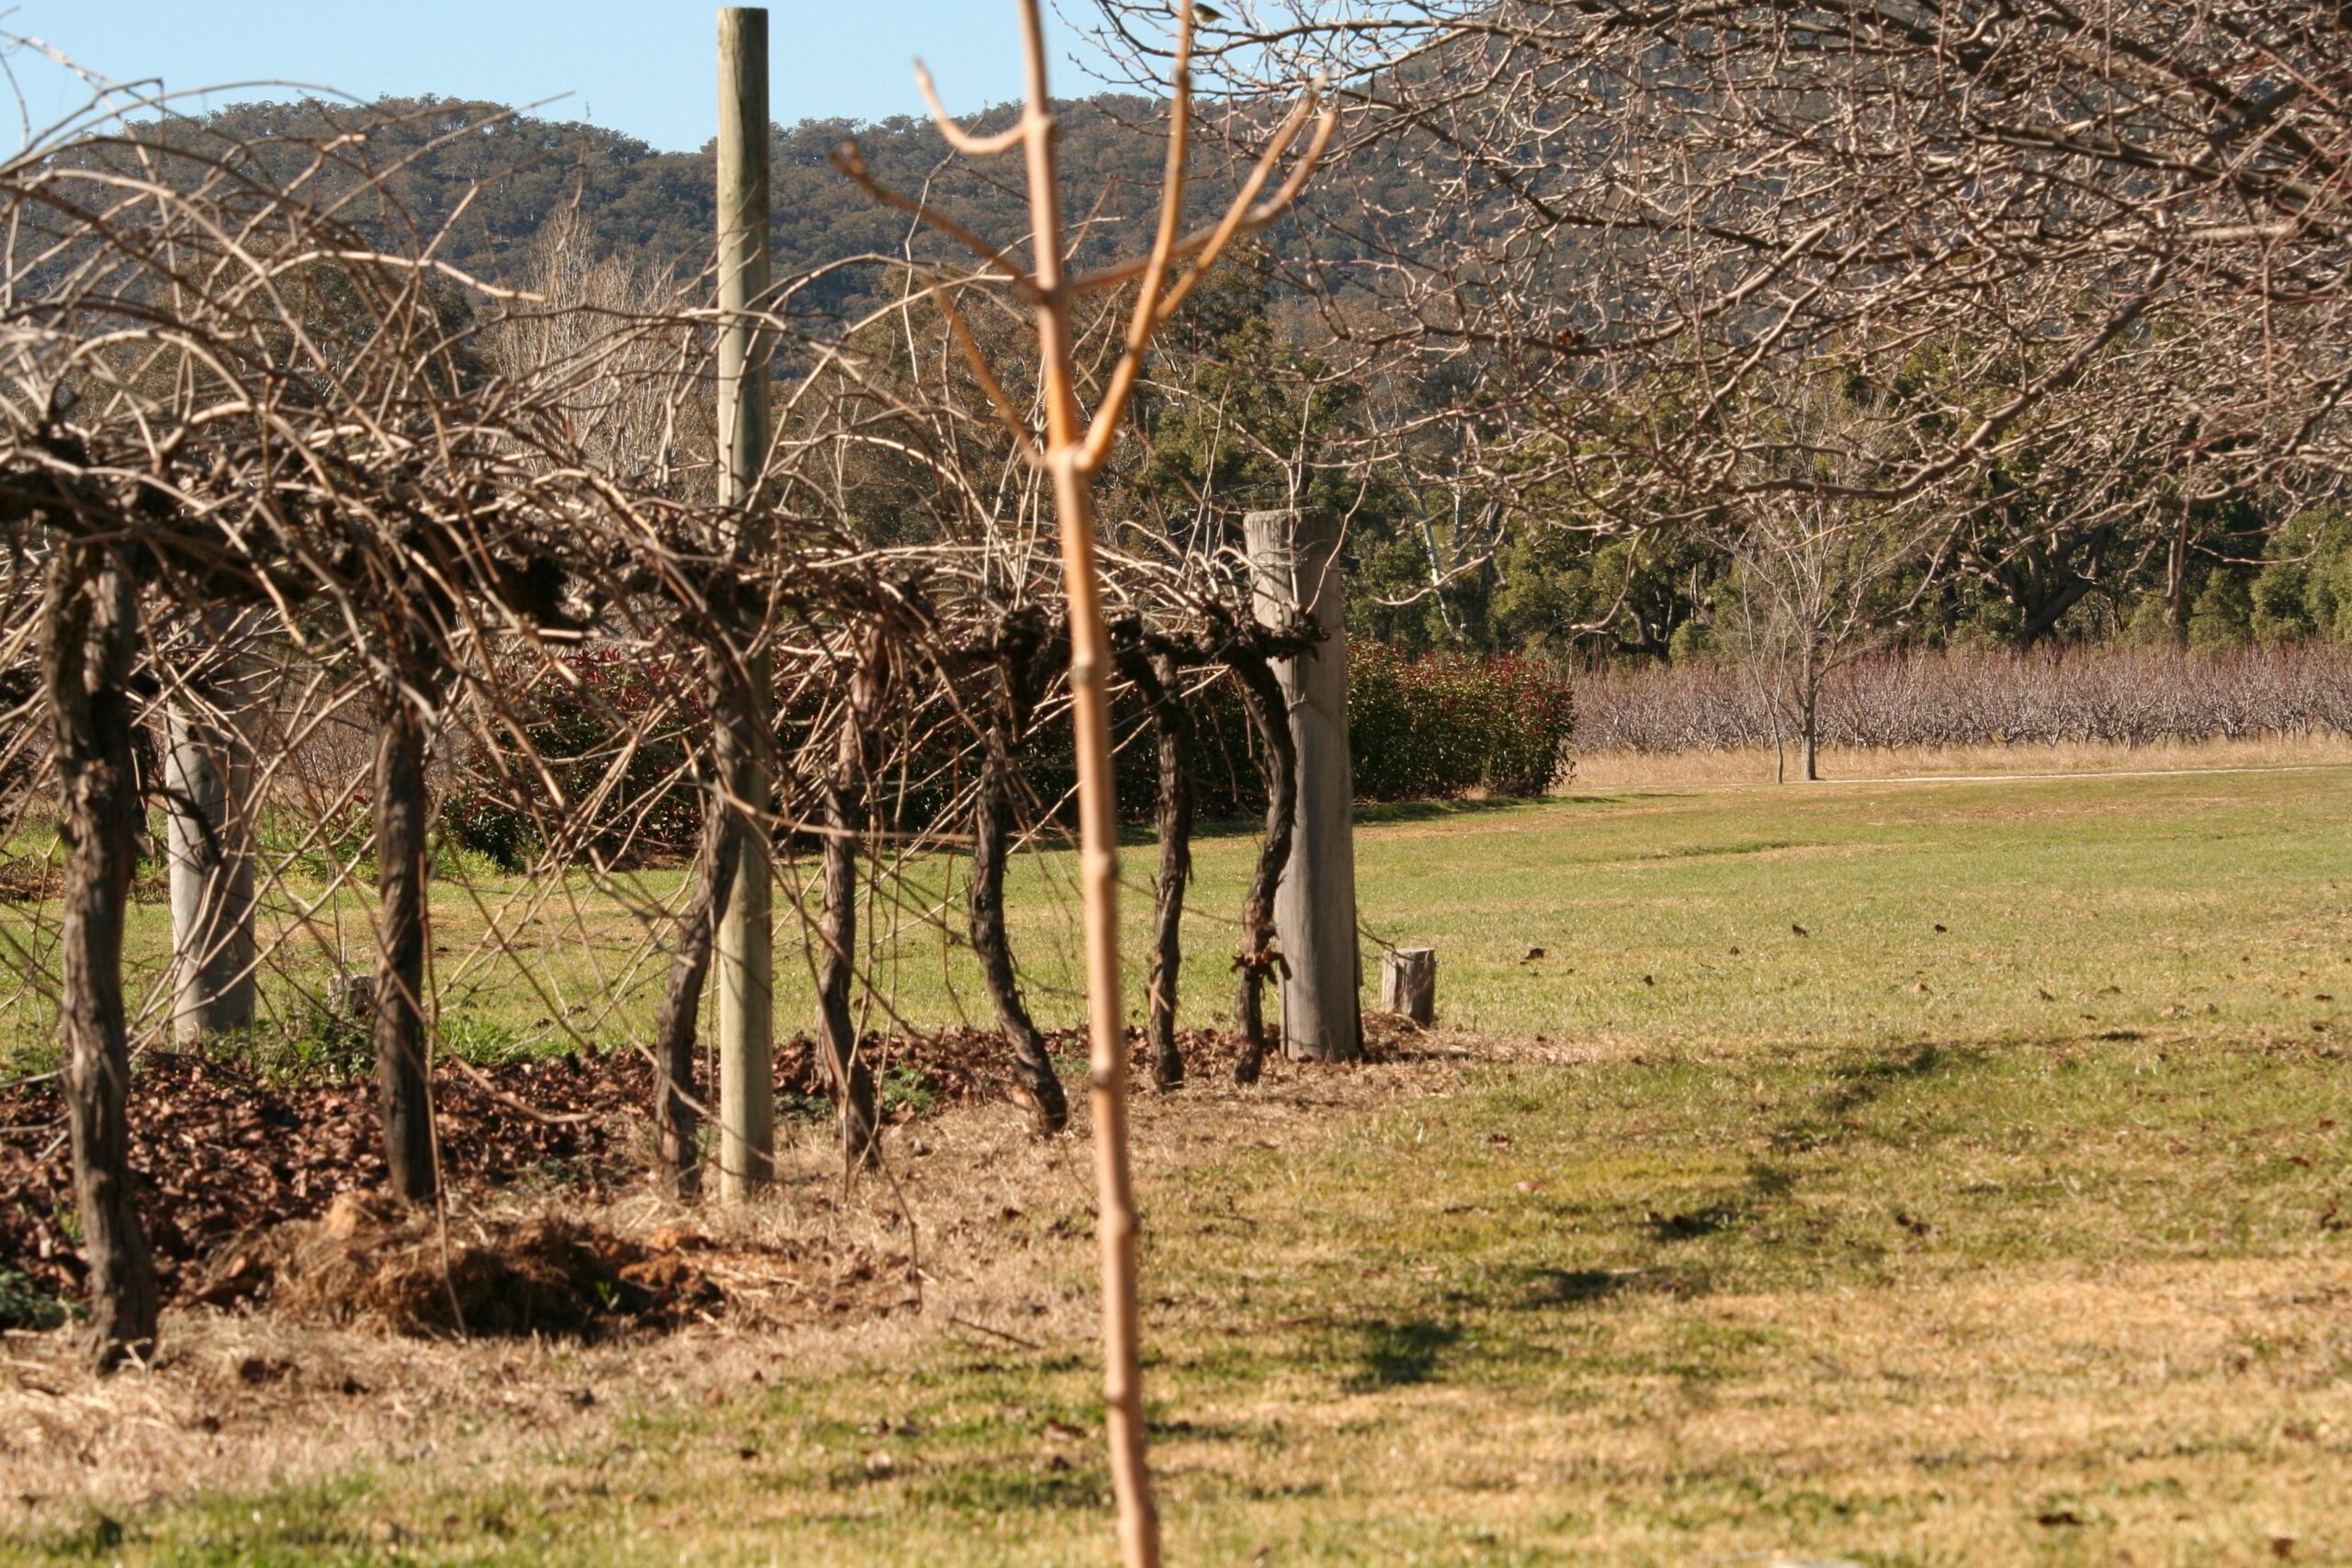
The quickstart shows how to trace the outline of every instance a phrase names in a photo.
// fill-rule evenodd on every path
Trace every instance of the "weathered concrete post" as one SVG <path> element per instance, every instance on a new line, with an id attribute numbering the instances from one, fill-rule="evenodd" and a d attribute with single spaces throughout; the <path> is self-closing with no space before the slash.
<path id="1" fill-rule="evenodd" d="M 768 29 L 765 8 L 730 7 L 718 11 L 718 129 L 717 156 L 718 303 L 727 318 L 719 345 L 718 427 L 723 452 L 719 500 L 742 508 L 736 545 L 740 556 L 755 558 L 766 543 L 756 491 L 769 435 L 768 342 L 744 313 L 767 307 L 770 278 Z M 772 1069 L 774 954 L 770 840 L 763 818 L 736 836 L 739 856 L 718 931 L 719 1084 L 718 1193 L 723 1201 L 741 1201 L 762 1191 L 772 1179 L 774 1109 Z M 766 733 L 768 671 L 764 659 L 748 661 L 742 713 L 720 717 L 738 730 L 729 791 L 750 813 L 764 812 L 773 786 L 761 739 Z M 759 628 L 741 627 L 747 642 Z"/>
<path id="2" fill-rule="evenodd" d="M 164 768 L 173 960 L 172 1036 L 187 1045 L 252 1027 L 255 1004 L 254 874 L 253 858 L 254 761 L 247 726 L 251 696 L 234 617 L 220 616 L 210 626 L 223 646 L 217 654 L 218 666 L 193 677 L 194 697 L 167 704 Z"/>
<path id="3" fill-rule="evenodd" d="M 1337 519 L 1319 511 L 1250 513 L 1244 519 L 1247 547 L 1254 570 L 1256 612 L 1262 622 L 1277 625 L 1295 604 L 1327 637 L 1306 655 L 1275 660 L 1296 747 L 1300 797 L 1294 846 L 1276 896 L 1277 942 L 1288 971 L 1281 986 L 1284 1053 L 1293 1059 L 1345 1060 L 1361 1055 L 1360 971 L 1352 845 L 1352 779 L 1347 722 L 1347 655 Z"/>

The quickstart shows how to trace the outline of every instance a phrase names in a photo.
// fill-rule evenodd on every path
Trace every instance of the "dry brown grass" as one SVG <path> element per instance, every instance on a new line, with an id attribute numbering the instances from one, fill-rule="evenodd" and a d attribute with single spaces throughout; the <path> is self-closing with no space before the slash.
<path id="1" fill-rule="evenodd" d="M 2352 1435 L 2342 1399 L 2343 1311 L 2352 1297 L 2352 1267 L 2340 1258 L 2152 1265 L 2098 1271 L 2066 1264 L 2004 1271 L 1996 1278 L 1875 1292 L 1793 1292 L 1658 1301 L 1619 1334 L 1611 1356 L 1670 1364 L 1694 1343 L 1752 1338 L 1771 1347 L 1756 1369 L 1732 1381 L 1656 1373 L 1608 1379 L 1608 1398 L 1497 1399 L 1476 1388 L 1400 1387 L 1336 1404 L 1306 1388 L 1267 1390 L 1193 1415 L 1206 1426 L 1250 1416 L 1295 1429 L 1317 1472 L 1346 1476 L 1354 1513 L 1418 1515 L 1492 1544 L 1544 1542 L 1544 1561 L 1694 1562 L 1840 1558 L 1959 1564 L 2043 1561 L 2191 1564 L 2346 1561 Z M 1166 1452 L 1166 1462 L 1223 1463 L 1237 1488 L 1251 1478 L 1204 1445 Z"/>
<path id="2" fill-rule="evenodd" d="M 2325 1562 L 2351 1551 L 2352 1429 L 2343 1405 L 2352 1260 L 2318 1235 L 2288 1254 L 2120 1264 L 2061 1259 L 1926 1271 L 1899 1280 L 1713 1292 L 1643 1287 L 1640 1270 L 1585 1309 L 1590 1327 L 1553 1359 L 1514 1348 L 1515 1378 L 1359 1378 L 1336 1398 L 1329 1353 L 1277 1358 L 1244 1380 L 1155 1380 L 1184 1415 L 1155 1450 L 1182 1551 L 1193 1559 L 1389 1561 L 1437 1541 L 1465 1561 L 1758 1562 L 1865 1548 L 1873 1562 Z M 894 1132 L 889 1183 L 842 1198 L 828 1137 L 811 1130 L 790 1148 L 782 1200 L 746 1213 L 693 1215 L 721 1250 L 802 1262 L 731 1281 L 720 1320 L 608 1342 L 415 1339 L 198 1312 L 175 1318 L 163 1365 L 96 1383 L 52 1340 L 16 1340 L 0 1387 L 5 1526 L 28 1540 L 98 1514 L 129 1518 L 194 1497 L 267 1495 L 358 1471 L 405 1473 L 356 1539 L 392 1541 L 454 1495 L 588 1497 L 650 1507 L 651 1535 L 583 1561 L 765 1560 L 743 1537 L 840 1562 L 1062 1561 L 1100 1548 L 1091 1510 L 1047 1507 L 993 1547 L 904 1500 L 961 1472 L 953 1453 L 926 1458 L 924 1423 L 893 1424 L 938 1369 L 1040 1365 L 1054 1384 L 1088 1382 L 1092 1324 L 1082 1138 L 1032 1141 L 1012 1112 L 978 1108 Z M 1225 1212 L 1215 1178 L 1238 1158 L 1351 1181 L 1366 1150 L 1392 1148 L 1398 1129 L 1476 1111 L 1496 1074 L 1642 1070 L 1627 1053 L 1436 1035 L 1398 1062 L 1344 1070 L 1280 1067 L 1259 1092 L 1206 1083 L 1138 1107 L 1143 1183 L 1163 1236 Z M 1157 1344 L 1178 1365 L 1219 1353 L 1233 1298 L 1198 1301 L 1185 1262 L 1216 1238 L 1155 1247 Z M 1238 1308 L 1243 1340 L 1350 1334 L 1378 1305 L 1335 1297 L 1307 1314 Z M 738 1516 L 711 1445 L 813 1477 Z M 842 1295 L 840 1260 L 905 1253 L 914 1219 L 919 1288 Z M 583 1217 L 640 1237 L 684 1218 L 676 1207 L 640 1196 Z M 839 1538 L 842 1463 L 888 1493 L 853 1537 Z M 1354 1274 L 1348 1249 L 1298 1237 L 1270 1268 Z M 1046 1420 L 1046 1437 L 1014 1468 L 1086 1458 L 1085 1438 Z M 1234 1432 L 1281 1433 L 1279 1473 L 1313 1485 L 1272 1488 L 1262 1439 L 1236 1443 Z M 1412 1247 L 1397 1256 L 1359 1254 L 1367 1279 L 1415 1269 Z M 842 1455 L 838 1434 L 879 1406 L 884 1427 Z M 637 1457 L 647 1416 L 686 1434 Z M 778 1421 L 743 1404 L 771 1388 L 793 1414 Z M 1443 1184 L 1482 1209 L 1497 1183 Z M 1331 1196 L 1314 1178 L 1295 1193 L 1311 1213 Z M 1396 1188 L 1393 1202 L 1424 1211 L 1434 1194 Z M 1430 1292 L 1459 1260 L 1432 1258 Z"/>
<path id="3" fill-rule="evenodd" d="M 167 1314 L 160 1362 L 104 1380 L 90 1375 L 67 1335 L 10 1334 L 0 1367 L 0 1531 L 37 1532 L 96 1510 L 116 1515 L 202 1495 L 299 1485 L 367 1464 L 418 1457 L 483 1484 L 539 1474 L 548 1454 L 615 1443 L 616 1419 L 645 1407 L 697 1408 L 770 1380 L 915 1358 L 944 1337 L 980 1345 L 1085 1347 L 1094 1328 L 1091 1297 L 1061 1280 L 1080 1271 L 1093 1247 L 1083 1109 L 1070 1135 L 1039 1142 L 1011 1105 L 953 1110 L 886 1134 L 889 1176 L 843 1191 L 831 1131 L 803 1126 L 782 1151 L 776 1199 L 740 1211 L 678 1205 L 646 1193 L 593 1207 L 559 1196 L 455 1202 L 449 1221 L 455 1248 L 557 1215 L 639 1241 L 686 1228 L 714 1244 L 707 1269 L 726 1297 L 721 1313 L 676 1330 L 605 1338 L 402 1337 L 435 1317 L 413 1308 L 405 1270 L 394 1303 L 354 1327 L 322 1322 L 308 1292 L 291 1314 L 244 1315 L 201 1308 Z M 1229 1151 L 1417 1092 L 1473 1059 L 1469 1042 L 1437 1032 L 1408 1061 L 1335 1070 L 1273 1063 L 1256 1091 L 1208 1081 L 1136 1108 L 1143 1170 L 1164 1180 Z M 1032 1244 L 1005 1245 L 1008 1217 L 1052 1216 Z M 431 1249 L 430 1235 L 401 1232 L 404 1256 Z"/>
<path id="4" fill-rule="evenodd" d="M 1825 748 L 1819 770 L 1826 782 L 1921 778 L 1985 778 L 2324 766 L 2352 762 L 2352 735 L 2309 735 L 2153 744 L 2138 747 L 2083 743 L 1867 749 Z M 1664 754 L 1603 753 L 1577 757 L 1568 793 L 1587 787 L 1772 783 L 1776 776 L 1776 755 L 1768 748 Z M 1790 780 L 1798 779 L 1800 760 L 1793 748 L 1781 760 Z"/>

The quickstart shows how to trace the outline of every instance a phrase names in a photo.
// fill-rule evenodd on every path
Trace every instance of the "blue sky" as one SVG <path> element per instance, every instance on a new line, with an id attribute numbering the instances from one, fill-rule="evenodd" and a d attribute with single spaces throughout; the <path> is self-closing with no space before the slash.
<path id="1" fill-rule="evenodd" d="M 558 118 L 588 118 L 671 151 L 698 147 L 711 137 L 716 6 L 695 0 L 20 0 L 0 18 L 0 30 L 40 38 L 87 67 L 120 81 L 158 76 L 174 90 L 261 78 L 319 84 L 364 98 L 433 93 L 519 104 L 571 94 L 540 112 Z M 771 6 L 773 111 L 779 121 L 837 116 L 867 120 L 922 110 L 909 65 L 921 53 L 953 110 L 961 114 L 1017 96 L 1021 82 L 1012 0 L 775 0 Z M 36 125 L 74 109 L 85 96 L 63 71 L 22 48 L 7 56 Z M 1085 94 L 1099 85 L 1070 61 L 1084 46 L 1049 10 L 1057 93 Z M 285 88 L 247 88 L 232 96 L 288 96 Z"/>

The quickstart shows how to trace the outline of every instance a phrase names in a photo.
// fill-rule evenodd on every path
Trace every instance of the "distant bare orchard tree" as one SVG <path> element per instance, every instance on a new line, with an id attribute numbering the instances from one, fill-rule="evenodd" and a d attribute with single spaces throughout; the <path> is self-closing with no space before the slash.
<path id="1" fill-rule="evenodd" d="M 1455 409 L 1492 426 L 1479 457 L 1497 496 L 1528 513 L 1629 532 L 1695 519 L 1754 484 L 1748 395 L 1830 354 L 1876 392 L 1916 399 L 1915 449 L 1869 487 L 1889 504 L 1933 495 L 1953 530 L 1974 529 L 1969 569 L 2018 601 L 2020 635 L 2034 636 L 2193 503 L 2260 487 L 2326 490 L 2352 472 L 2352 251 L 2350 13 L 2308 1 L 2103 0 L 2087 7 L 2005 0 L 1238 0 L 1205 28 L 1198 50 L 1239 142 L 1260 133 L 1256 96 L 1307 70 L 1325 73 L 1349 118 L 1302 233 L 1313 254 L 1293 276 L 1326 298 L 1331 328 L 1453 378 Z M 1102 37 L 1141 74 L 1157 51 L 1142 0 L 1101 0 Z M 2002 475 L 2067 469 L 2068 492 L 2046 512 L 2018 508 Z"/>
<path id="2" fill-rule="evenodd" d="M 1823 688 L 1835 671 L 1902 637 L 1924 596 L 1940 579 L 1945 529 L 1933 497 L 1892 502 L 1872 494 L 1879 477 L 1903 461 L 1910 427 L 1854 399 L 1825 373 L 1784 388 L 1748 418 L 1774 434 L 1751 458 L 1756 466 L 1715 531 L 1731 565 L 1729 603 L 1715 613 L 1721 637 L 1770 697 L 1776 750 L 1785 737 L 1798 743 L 1803 778 L 1817 780 Z"/>

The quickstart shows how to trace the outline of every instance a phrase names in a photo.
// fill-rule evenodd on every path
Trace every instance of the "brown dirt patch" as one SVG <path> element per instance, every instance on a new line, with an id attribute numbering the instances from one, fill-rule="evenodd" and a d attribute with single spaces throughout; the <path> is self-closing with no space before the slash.
<path id="1" fill-rule="evenodd" d="M 181 1302 L 196 1299 L 203 1260 L 223 1245 L 288 1221 L 317 1218 L 342 1193 L 378 1187 L 385 1173 L 372 1087 L 364 1081 L 277 1083 L 241 1066 L 190 1051 L 143 1055 L 133 1072 L 129 1110 L 134 1178 L 167 1297 Z M 558 1058 L 510 1065 L 487 1074 L 498 1091 L 539 1115 L 503 1101 L 467 1077 L 444 1070 L 434 1082 L 445 1174 L 453 1188 L 502 1189 L 546 1182 L 598 1190 L 634 1178 L 626 1152 L 649 1075 L 640 1064 L 612 1058 Z M 52 1295 L 78 1294 L 85 1269 L 68 1230 L 74 1200 L 59 1083 L 51 1078 L 0 1097 L 0 1263 Z"/>
<path id="2" fill-rule="evenodd" d="M 672 1228 L 640 1242 L 559 1213 L 482 1225 L 474 1239 L 449 1235 L 440 1217 L 345 1193 L 320 1220 L 292 1223 L 220 1257 L 193 1293 L 203 1301 L 265 1299 L 282 1317 L 338 1326 L 370 1326 L 407 1336 L 547 1336 L 593 1339 L 632 1327 L 670 1328 L 694 1314 L 711 1314 L 722 1305 L 722 1292 L 694 1263 L 690 1250 L 701 1238 Z"/>
<path id="3" fill-rule="evenodd" d="M 218 1253 L 191 1294 L 197 1301 L 263 1303 L 280 1320 L 325 1327 L 369 1329 L 413 1337 L 553 1337 L 596 1341 L 634 1331 L 665 1332 L 729 1316 L 763 1323 L 887 1314 L 906 1303 L 914 1274 L 909 1255 L 793 1237 L 716 1241 L 694 1227 L 671 1223 L 637 1236 L 570 1213 L 540 1210 L 452 1222 L 379 1200 L 345 1192 L 318 1220 L 295 1222 Z"/>
<path id="4" fill-rule="evenodd" d="M 322 1217 L 341 1198 L 379 1189 L 385 1173 L 373 1085 L 361 1079 L 286 1081 L 200 1052 L 156 1051 L 141 1055 L 133 1072 L 129 1110 L 134 1177 L 167 1300 L 224 1306 L 268 1296 L 277 1277 L 262 1241 L 281 1227 Z M 444 1183 L 467 1198 L 555 1191 L 594 1203 L 644 1190 L 649 1181 L 651 1068 L 633 1052 L 541 1058 L 435 1074 L 434 1089 Z M 72 1236 L 73 1185 L 59 1083 L 52 1078 L 0 1090 L 0 1266 L 47 1296 L 69 1300 L 80 1294 L 85 1269 Z M 995 1032 L 962 1028 L 919 1038 L 869 1038 L 864 1049 L 904 1090 L 891 1108 L 893 1121 L 1004 1098 L 1011 1086 L 1008 1052 Z M 813 1042 L 804 1035 L 777 1044 L 775 1066 L 779 1095 L 808 1103 L 824 1099 Z M 1238 1043 L 1222 1033 L 1188 1032 L 1182 1041 L 1191 1075 L 1198 1081 L 1228 1080 Z M 429 1303 L 398 1304 L 406 1287 L 385 1284 L 384 1321 L 435 1332 Z M 1049 1047 L 1065 1060 L 1083 1056 L 1083 1039 L 1068 1031 L 1049 1036 Z M 542 1258 L 529 1280 L 572 1268 Z M 1131 1049 L 1139 1074 L 1146 1065 L 1139 1035 Z M 481 1241 L 494 1255 L 514 1237 Z"/>
<path id="5" fill-rule="evenodd" d="M 72 1333 L 9 1335 L 0 1348 L 0 1537 L 205 1494 L 293 1483 L 367 1465 L 390 1471 L 420 1461 L 542 1491 L 551 1472 L 577 1480 L 636 1439 L 623 1421 L 643 1410 L 710 1410 L 731 1464 L 739 1443 L 761 1441 L 724 1413 L 754 1411 L 775 1380 L 817 1378 L 853 1365 L 905 1366 L 945 1337 L 983 1357 L 1084 1350 L 1096 1330 L 1087 1097 L 1073 1081 L 1071 1134 L 1039 1140 L 1016 1106 L 986 1100 L 900 1122 L 885 1137 L 889 1179 L 844 1184 L 831 1128 L 792 1122 L 780 1126 L 778 1189 L 752 1205 L 679 1205 L 639 1183 L 594 1201 L 580 1189 L 451 1192 L 451 1247 L 486 1247 L 549 1214 L 630 1241 L 656 1260 L 673 1254 L 718 1291 L 718 1305 L 679 1312 L 675 1329 L 608 1324 L 582 1337 L 390 1333 L 381 1315 L 342 1324 L 248 1298 L 226 1311 L 183 1294 L 165 1318 L 158 1361 L 137 1373 L 94 1377 Z M 1332 1066 L 1270 1060 L 1263 1081 L 1245 1089 L 1230 1082 L 1231 1041 L 1187 1039 L 1191 1077 L 1180 1094 L 1138 1091 L 1133 1102 L 1138 1180 L 1148 1209 L 1199 1165 L 1239 1146 L 1276 1147 L 1384 1105 L 1450 1090 L 1465 1066 L 1531 1048 L 1444 1031 L 1419 1033 L 1369 1017 L 1385 1065 Z M 1075 1035 L 1054 1040 L 1057 1058 L 1074 1065 Z M 981 1034 L 969 1043 L 1001 1060 L 1001 1047 Z"/>

